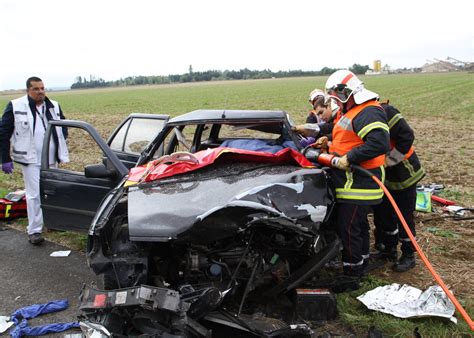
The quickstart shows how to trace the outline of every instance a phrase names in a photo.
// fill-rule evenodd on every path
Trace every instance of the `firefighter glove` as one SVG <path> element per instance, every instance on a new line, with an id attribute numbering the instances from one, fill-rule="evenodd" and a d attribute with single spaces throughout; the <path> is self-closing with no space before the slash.
<path id="1" fill-rule="evenodd" d="M 336 161 L 334 163 L 334 167 L 335 167 L 342 170 L 349 170 L 350 168 L 350 164 L 347 158 L 347 155 L 345 155 L 341 157 Z"/>
<path id="2" fill-rule="evenodd" d="M 297 125 L 292 128 L 292 130 L 306 137 L 315 137 L 319 134 L 320 130 L 320 128 L 318 124 L 314 123 L 307 123 L 303 125 Z"/>
<path id="3" fill-rule="evenodd" d="M 328 150 L 328 137 L 324 136 L 322 137 L 320 137 L 313 145 L 314 148 L 319 148 L 326 151 Z"/>
<path id="4" fill-rule="evenodd" d="M 2 163 L 2 171 L 6 174 L 12 174 L 13 172 L 14 167 L 13 162 L 9 162 L 5 163 Z"/>

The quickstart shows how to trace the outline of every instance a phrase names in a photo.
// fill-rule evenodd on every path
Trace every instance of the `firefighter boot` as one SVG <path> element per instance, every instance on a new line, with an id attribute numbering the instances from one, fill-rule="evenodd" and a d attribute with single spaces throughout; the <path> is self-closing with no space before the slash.
<path id="1" fill-rule="evenodd" d="M 378 249 L 376 253 L 371 254 L 371 258 L 372 258 L 376 260 L 390 261 L 395 262 L 397 261 L 397 248 L 395 247 L 382 246 L 384 245 L 381 246 L 376 249 Z"/>
<path id="2" fill-rule="evenodd" d="M 415 262 L 415 257 L 414 253 L 406 254 L 408 253 L 402 253 L 402 255 L 398 261 L 393 265 L 392 269 L 397 272 L 404 272 L 409 270 L 415 267 L 416 263 Z"/>

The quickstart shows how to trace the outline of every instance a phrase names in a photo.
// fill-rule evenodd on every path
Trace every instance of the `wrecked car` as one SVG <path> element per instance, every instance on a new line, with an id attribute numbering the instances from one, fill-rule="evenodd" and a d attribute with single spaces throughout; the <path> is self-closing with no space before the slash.
<path id="1" fill-rule="evenodd" d="M 288 114 L 282 111 L 252 111 L 198 110 L 170 119 L 164 115 L 131 114 L 105 143 L 90 124 L 77 121 L 52 121 L 47 133 L 51 137 L 51 128 L 60 126 L 80 129 L 88 134 L 98 146 L 101 159 L 99 163 L 86 166 L 83 171 L 50 167 L 47 152 L 43 153 L 40 185 L 45 223 L 51 228 L 88 231 L 87 262 L 91 269 L 103 279 L 103 289 L 85 287 L 81 295 L 81 308 L 89 321 L 101 324 L 115 335 L 148 335 L 170 337 L 209 337 L 226 328 L 260 336 L 291 336 L 311 333 L 309 326 L 297 322 L 295 311 L 296 290 L 304 286 L 339 251 L 339 240 L 328 225 L 334 204 L 334 194 L 329 184 L 328 174 L 303 157 L 298 137 L 292 130 Z"/>

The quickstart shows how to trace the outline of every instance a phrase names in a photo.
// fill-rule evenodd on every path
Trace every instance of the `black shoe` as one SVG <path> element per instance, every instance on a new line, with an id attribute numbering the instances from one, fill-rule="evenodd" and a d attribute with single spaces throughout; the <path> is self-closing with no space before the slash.
<path id="1" fill-rule="evenodd" d="M 41 233 L 36 233 L 28 235 L 28 239 L 30 243 L 34 245 L 38 245 L 44 242 L 44 238 L 41 235 Z"/>
<path id="2" fill-rule="evenodd" d="M 333 285 L 329 288 L 335 293 L 348 292 L 358 290 L 361 286 L 361 276 L 349 275 L 345 273 L 342 275 L 336 276 L 333 281 Z"/>
<path id="3" fill-rule="evenodd" d="M 413 253 L 409 254 L 405 254 L 403 253 L 399 260 L 392 266 L 392 269 L 397 272 L 404 272 L 409 270 L 415 267 L 416 263 L 415 261 L 415 257 Z"/>
<path id="4" fill-rule="evenodd" d="M 376 260 L 390 261 L 395 262 L 397 261 L 397 251 L 396 247 L 384 247 L 383 250 L 378 251 L 372 254 L 371 255 L 370 257 Z"/>
<path id="5" fill-rule="evenodd" d="M 385 245 L 381 243 L 378 242 L 374 244 L 374 247 L 375 251 L 384 251 L 385 249 Z"/>

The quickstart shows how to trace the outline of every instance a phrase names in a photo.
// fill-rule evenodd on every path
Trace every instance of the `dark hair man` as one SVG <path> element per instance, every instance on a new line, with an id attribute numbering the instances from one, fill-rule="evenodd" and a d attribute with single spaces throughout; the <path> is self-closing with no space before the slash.
<path id="1" fill-rule="evenodd" d="M 43 220 L 41 208 L 39 186 L 41 156 L 43 145 L 43 141 L 48 122 L 50 120 L 65 119 L 58 102 L 46 98 L 43 81 L 37 77 L 30 77 L 26 82 L 27 94 L 8 103 L 6 107 L 0 123 L 0 140 L 2 155 L 2 171 L 7 174 L 11 174 L 14 169 L 13 161 L 21 165 L 26 193 L 27 204 L 28 226 L 27 230 L 29 242 L 36 245 L 44 241 L 41 235 L 43 226 Z M 59 163 L 69 161 L 68 149 L 66 144 L 67 130 L 58 127 L 53 129 L 53 141 L 49 145 L 49 164 L 55 166 Z"/>

